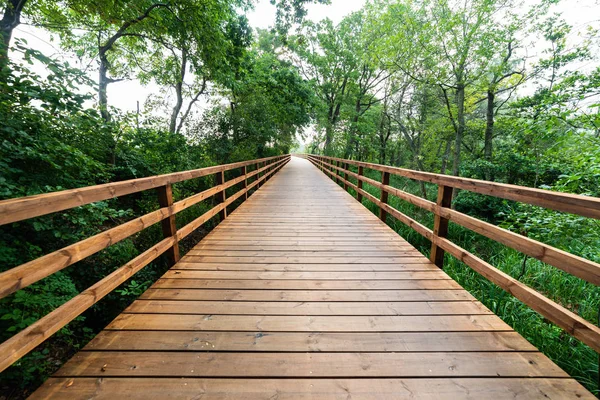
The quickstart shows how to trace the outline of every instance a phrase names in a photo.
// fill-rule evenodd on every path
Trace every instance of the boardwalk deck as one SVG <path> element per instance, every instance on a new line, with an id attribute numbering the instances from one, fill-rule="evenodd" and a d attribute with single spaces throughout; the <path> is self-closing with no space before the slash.
<path id="1" fill-rule="evenodd" d="M 594 398 L 591 394 L 355 200 L 306 160 L 295 158 L 244 203 L 50 379 L 34 394 L 33 398 L 155 399 L 174 398 L 414 398 L 511 398 Z"/>

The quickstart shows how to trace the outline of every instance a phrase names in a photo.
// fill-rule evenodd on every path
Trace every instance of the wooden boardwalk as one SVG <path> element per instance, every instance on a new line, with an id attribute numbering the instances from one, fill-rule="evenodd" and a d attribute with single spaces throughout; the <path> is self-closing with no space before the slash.
<path id="1" fill-rule="evenodd" d="M 546 399 L 589 398 L 593 396 L 336 184 L 305 159 L 295 158 L 234 212 L 39 389 L 31 398 L 157 399 L 204 398 L 365 398 L 369 399 L 400 398 Z"/>

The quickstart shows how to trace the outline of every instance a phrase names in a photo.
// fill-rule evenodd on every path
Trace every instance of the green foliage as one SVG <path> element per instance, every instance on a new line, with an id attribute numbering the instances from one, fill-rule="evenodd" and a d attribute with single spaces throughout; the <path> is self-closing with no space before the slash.
<path id="1" fill-rule="evenodd" d="M 310 111 L 314 101 L 310 86 L 300 76 L 296 67 L 277 57 L 277 38 L 265 31 L 259 31 L 258 46 L 248 51 L 243 52 L 236 83 L 228 86 L 226 93 L 230 102 L 229 107 L 217 106 L 205 113 L 204 121 L 196 125 L 192 131 L 193 135 L 204 142 L 206 152 L 212 156 L 215 162 L 222 163 L 237 159 L 247 159 L 254 155 L 261 157 L 289 152 L 297 133 L 310 122 Z"/>
<path id="2" fill-rule="evenodd" d="M 124 289 L 116 290 L 116 292 L 122 296 L 130 296 L 134 298 L 139 297 L 142 293 L 146 291 L 151 284 L 151 281 L 147 281 L 139 283 L 135 280 L 131 280 Z"/>

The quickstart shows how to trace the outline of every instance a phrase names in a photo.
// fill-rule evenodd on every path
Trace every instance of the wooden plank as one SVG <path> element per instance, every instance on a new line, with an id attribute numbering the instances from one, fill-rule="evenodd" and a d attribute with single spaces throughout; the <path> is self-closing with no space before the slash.
<path id="1" fill-rule="evenodd" d="M 391 272 L 323 272 L 273 271 L 211 271 L 189 270 L 181 270 L 171 269 L 164 274 L 162 278 L 179 279 L 215 279 L 222 280 L 226 279 L 247 280 L 276 280 L 280 279 L 287 280 L 299 280 L 303 279 L 314 280 L 379 280 L 446 279 L 450 278 L 446 274 L 440 271 L 413 271 Z"/>
<path id="2" fill-rule="evenodd" d="M 600 352 L 600 328 L 534 290 L 507 274 L 468 252 L 446 239 L 436 238 L 436 243 L 445 250 L 472 268 L 486 278 L 514 296 L 555 324 L 565 330 L 571 335 L 589 346 L 597 352 Z"/>
<path id="3" fill-rule="evenodd" d="M 140 231 L 168 217 L 169 211 L 165 209 L 160 209 L 101 233 L 84 240 L 11 269 L 0 274 L 0 299 L 18 290 L 28 286 L 91 255 Z"/>
<path id="4" fill-rule="evenodd" d="M 235 239 L 246 240 L 250 239 L 259 240 L 262 238 L 269 239 L 279 239 L 290 238 L 290 240 L 317 240 L 321 238 L 331 238 L 334 231 L 309 231 L 287 230 L 279 230 L 271 229 L 267 232 L 258 230 L 249 231 L 241 229 L 239 230 L 220 230 L 209 236 L 215 239 Z M 389 240 L 393 239 L 392 233 L 386 232 L 365 232 L 363 236 L 360 232 L 353 232 L 353 229 L 348 231 L 336 233 L 338 240 L 348 240 L 355 239 L 361 235 L 368 240 Z"/>
<path id="5" fill-rule="evenodd" d="M 474 299 L 469 293 L 463 290 L 340 290 L 250 290 L 246 289 L 226 290 L 176 289 L 148 289 L 140 298 L 148 299 L 181 300 L 225 300 L 248 301 L 461 301 Z"/>
<path id="6" fill-rule="evenodd" d="M 197 353 L 179 352 L 169 353 L 168 357 L 161 353 L 153 352 L 99 352 L 83 351 L 78 353 L 57 372 L 55 376 L 165 376 L 188 377 L 325 377 L 400 377 L 404 376 L 421 377 L 461 377 L 468 376 L 491 377 L 568 377 L 568 375 L 540 353 L 534 352 L 519 353 L 515 352 L 483 353 L 340 353 L 333 354 L 321 353 Z"/>
<path id="7" fill-rule="evenodd" d="M 373 316 L 396 315 L 464 315 L 493 314 L 480 303 L 475 301 L 453 302 L 358 302 L 247 302 L 223 301 L 183 301 L 161 300 L 137 300 L 123 312 L 134 314 L 178 314 L 245 315 L 311 315 L 322 316 L 333 315 L 344 316 L 361 315 Z"/>
<path id="8" fill-rule="evenodd" d="M 176 279 L 159 279 L 151 288 L 156 289 L 239 289 L 288 290 L 338 290 L 342 289 L 349 290 L 414 290 L 425 289 L 438 290 L 440 289 L 465 291 L 455 281 L 438 279 L 434 280 L 384 280 L 356 281 L 346 280 L 342 281 L 328 280 L 234 280 Z"/>
<path id="9" fill-rule="evenodd" d="M 207 399 L 320 399 L 329 400 L 345 398 L 357 398 L 369 400 L 412 398 L 417 394 L 420 399 L 428 400 L 451 399 L 471 399 L 476 400 L 490 398 L 497 400 L 554 399 L 575 398 L 585 400 L 597 399 L 573 379 L 555 378 L 434 378 L 422 379 L 414 378 L 392 379 L 283 379 L 161 378 L 146 379 L 142 378 L 81 378 L 52 378 L 29 399 L 34 400 L 56 398 L 75 400 L 81 399 L 114 400 L 117 393 L 119 398 L 146 400 L 151 399 L 197 399 L 199 395 Z"/>
<path id="10" fill-rule="evenodd" d="M 289 256 L 296 257 L 309 257 L 330 254 L 335 257 L 375 257 L 388 258 L 393 257 L 398 258 L 402 257 L 411 258 L 415 260 L 422 260 L 422 255 L 415 249 L 406 248 L 397 250 L 391 249 L 379 251 L 374 251 L 374 249 L 362 249 L 358 248 L 351 251 L 345 250 L 333 251 L 325 249 L 303 250 L 292 251 L 288 250 L 283 251 L 271 250 L 226 250 L 203 248 L 189 251 L 187 257 L 191 258 L 207 256 L 236 257 L 240 256 L 247 257 L 285 257 Z"/>
<path id="11" fill-rule="evenodd" d="M 583 258 L 507 230 L 450 209 L 436 209 L 439 214 L 464 227 L 537 259 L 596 285 L 600 285 L 600 264 Z"/>
<path id="12" fill-rule="evenodd" d="M 409 261 L 426 264 L 431 263 L 427 258 L 411 257 L 411 261 L 404 257 L 384 257 L 364 256 L 359 258 L 351 256 L 290 256 L 270 257 L 263 255 L 259 256 L 187 256 L 186 261 L 213 263 L 261 263 L 259 264 L 270 263 L 278 264 L 287 263 L 320 264 L 326 263 L 339 264 L 403 264 Z"/>
<path id="13" fill-rule="evenodd" d="M 432 271 L 434 267 L 432 264 L 412 264 L 408 263 L 396 264 L 254 264 L 250 263 L 240 264 L 200 263 L 191 262 L 187 259 L 178 263 L 176 269 L 179 270 L 201 270 L 224 271 L 298 271 L 321 272 L 331 272 L 342 271 L 347 272 L 374 271 Z"/>
<path id="14" fill-rule="evenodd" d="M 112 330 L 202 330 L 233 331 L 292 331 L 315 332 L 419 332 L 436 331 L 440 332 L 463 331 L 491 331 L 510 330 L 510 327 L 494 315 L 467 315 L 421 316 L 264 316 L 242 315 L 173 315 L 151 314 L 121 314 L 106 327 Z"/>
<path id="15" fill-rule="evenodd" d="M 417 252 L 412 246 L 392 243 L 386 245 L 368 244 L 360 243 L 345 245 L 340 244 L 336 245 L 321 245 L 317 244 L 305 245 L 291 243 L 289 244 L 269 244 L 257 245 L 231 244 L 223 243 L 219 244 L 207 243 L 207 244 L 195 247 L 191 254 L 203 254 L 203 250 L 212 251 L 219 251 L 229 255 L 232 252 L 244 251 L 253 252 L 290 252 L 294 254 L 297 252 L 319 252 L 323 251 L 330 252 L 345 252 L 355 250 L 359 252 L 372 252 L 375 250 L 380 250 L 384 252 L 388 250 L 407 251 Z"/>
<path id="16" fill-rule="evenodd" d="M 84 349 L 89 350 L 136 351 L 142 350 L 151 351 L 241 351 L 286 352 L 346 352 L 350 349 L 354 352 L 417 352 L 516 351 L 538 351 L 532 345 L 514 331 L 495 332 L 491 331 L 479 332 L 451 332 L 387 333 L 383 332 L 371 333 L 279 332 L 260 332 L 170 331 L 166 334 L 160 331 L 146 331 L 142 334 L 137 331 L 103 331 L 92 340 Z"/>
<path id="17" fill-rule="evenodd" d="M 379 245 L 408 245 L 404 242 L 399 241 L 391 236 L 367 238 L 345 237 L 332 239 L 331 237 L 323 236 L 319 238 L 302 238 L 294 239 L 278 237 L 259 237 L 255 238 L 247 237 L 242 237 L 234 239 L 218 235 L 211 235 L 203 239 L 200 243 L 198 247 L 212 245 L 224 245 L 231 246 L 235 245 L 246 246 L 258 245 L 259 246 L 290 245 L 307 246 L 311 245 L 322 246 L 347 246 L 356 245 L 360 246 Z"/>

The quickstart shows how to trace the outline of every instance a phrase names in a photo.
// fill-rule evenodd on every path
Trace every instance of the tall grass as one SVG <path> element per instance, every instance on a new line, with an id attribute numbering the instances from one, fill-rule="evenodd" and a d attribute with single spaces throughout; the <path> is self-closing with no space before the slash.
<path id="1" fill-rule="evenodd" d="M 592 392 L 599 396 L 598 354 L 588 346 L 575 339 L 521 302 L 450 255 L 445 254 L 444 270 L 456 281 L 552 360 Z M 553 300 L 593 323 L 598 324 L 600 302 L 600 288 L 505 246 L 451 222 L 448 235 L 450 240 Z M 425 255 L 429 255 L 431 243 L 413 230 L 390 216 L 387 221 L 388 225 Z M 388 205 L 433 229 L 433 214 L 390 195 Z M 565 250 L 598 261 L 600 248 L 585 241 L 574 240 L 574 244 Z M 421 195 L 419 183 L 392 175 L 390 185 L 416 195 Z M 437 194 L 437 185 L 427 184 L 428 199 L 434 201 Z M 363 189 L 379 199 L 380 190 L 365 183 Z M 378 206 L 363 198 L 363 204 L 375 214 L 379 212 Z M 365 175 L 379 181 L 382 175 L 378 172 L 365 170 Z M 477 209 L 468 213 L 478 217 Z M 357 195 L 351 188 L 350 194 Z M 504 204 L 509 208 L 513 204 Z M 358 183 L 351 177 L 353 183 Z"/>

